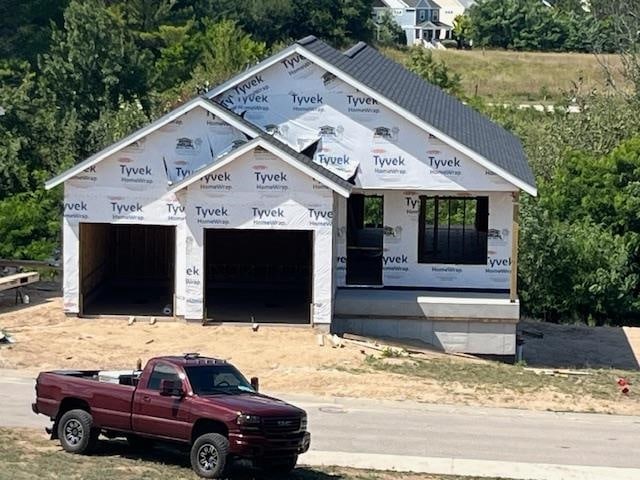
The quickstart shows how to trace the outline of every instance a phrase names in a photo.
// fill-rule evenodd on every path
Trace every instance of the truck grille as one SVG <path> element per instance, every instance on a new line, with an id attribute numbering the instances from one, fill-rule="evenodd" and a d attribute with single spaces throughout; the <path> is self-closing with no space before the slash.
<path id="1" fill-rule="evenodd" d="M 301 417 L 271 417 L 269 418 L 263 418 L 263 429 L 266 434 L 278 434 L 291 433 L 300 431 L 301 425 Z"/>

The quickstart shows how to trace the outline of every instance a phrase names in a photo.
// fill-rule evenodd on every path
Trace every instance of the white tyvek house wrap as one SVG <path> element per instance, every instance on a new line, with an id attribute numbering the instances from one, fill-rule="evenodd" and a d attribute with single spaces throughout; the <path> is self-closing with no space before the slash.
<path id="1" fill-rule="evenodd" d="M 384 195 L 384 222 L 395 234 L 384 237 L 383 284 L 387 286 L 412 286 L 419 287 L 508 289 L 509 285 L 511 245 L 512 202 L 511 195 L 517 188 L 473 160 L 342 81 L 299 55 L 295 54 L 219 96 L 217 100 L 269 131 L 299 150 L 314 140 L 320 141 L 313 160 L 345 178 L 350 178 L 356 171 L 355 184 L 366 192 Z M 467 192 L 489 195 L 489 229 L 494 234 L 489 237 L 487 265 L 432 265 L 417 263 L 419 194 L 459 195 Z M 346 278 L 346 200 L 339 197 L 336 201 L 334 240 L 336 244 L 335 275 L 337 286 L 344 286 Z"/>
<path id="2" fill-rule="evenodd" d="M 313 160 L 347 179 L 358 171 L 356 185 L 363 188 L 444 190 L 449 191 L 516 191 L 517 188 L 394 112 L 299 55 L 294 54 L 217 97 L 217 101 L 239 113 L 244 113 L 246 119 L 270 132 L 300 151 L 314 141 L 320 141 Z"/>
<path id="3" fill-rule="evenodd" d="M 424 264 L 418 263 L 418 254 L 417 241 L 418 237 L 419 193 L 410 191 L 403 192 L 388 191 L 384 193 L 384 217 L 385 227 L 383 262 L 383 284 L 389 286 L 408 286 L 442 288 L 460 288 L 509 289 L 511 262 L 512 196 L 508 193 L 489 193 L 489 221 L 488 260 L 486 265 L 468 265 Z"/>
<path id="4" fill-rule="evenodd" d="M 186 216 L 187 220 L 186 301 L 185 317 L 197 319 L 203 317 L 204 293 L 203 270 L 194 267 L 203 264 L 204 240 L 204 230 L 220 228 L 294 230 L 314 230 L 313 266 L 313 323 L 331 323 L 331 300 L 333 291 L 332 258 L 333 192 L 271 154 L 263 151 L 254 151 L 243 155 L 226 167 L 207 176 L 187 188 Z M 223 189 L 211 188 L 215 185 L 226 185 Z"/>
<path id="5" fill-rule="evenodd" d="M 63 226 L 65 270 L 64 285 L 64 310 L 70 313 L 79 313 L 80 280 L 79 275 L 79 222 L 106 223 L 176 225 L 176 273 L 175 278 L 176 314 L 195 319 L 202 319 L 204 292 L 203 277 L 203 241 L 205 228 L 238 228 L 314 230 L 313 319 L 314 323 L 329 323 L 331 319 L 331 297 L 333 289 L 332 262 L 333 191 L 267 152 L 250 152 L 224 168 L 207 175 L 187 189 L 175 193 L 168 193 L 169 182 L 178 180 L 204 164 L 208 164 L 234 141 L 246 137 L 231 127 L 225 127 L 199 107 L 178 120 L 65 182 Z M 214 146 L 214 156 L 210 152 L 209 145 Z"/>

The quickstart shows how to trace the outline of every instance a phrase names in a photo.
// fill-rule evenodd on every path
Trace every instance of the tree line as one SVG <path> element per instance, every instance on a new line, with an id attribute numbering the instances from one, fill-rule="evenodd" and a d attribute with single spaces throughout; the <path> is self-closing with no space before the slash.
<path id="1" fill-rule="evenodd" d="M 618 51 L 620 46 L 613 32 L 614 25 L 625 12 L 626 8 L 622 5 L 614 5 L 617 1 L 603 0 L 479 0 L 466 11 L 464 16 L 457 18 L 454 27 L 454 33 L 460 42 L 460 46 L 472 42 L 473 46 L 531 51 L 611 52 Z"/>

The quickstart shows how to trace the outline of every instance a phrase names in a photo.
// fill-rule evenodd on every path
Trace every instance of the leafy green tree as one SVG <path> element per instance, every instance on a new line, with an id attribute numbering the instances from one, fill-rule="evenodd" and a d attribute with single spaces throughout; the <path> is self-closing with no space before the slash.
<path id="1" fill-rule="evenodd" d="M 469 42 L 472 38 L 472 31 L 473 25 L 471 19 L 468 15 L 459 15 L 454 19 L 453 26 L 453 35 L 454 39 L 458 42 L 458 48 L 460 49 L 469 44 Z"/>
<path id="2" fill-rule="evenodd" d="M 88 126 L 88 147 L 90 151 L 98 151 L 112 144 L 145 125 L 149 122 L 149 118 L 143 109 L 139 102 L 122 103 L 118 110 L 106 110 L 101 113 L 100 117 Z"/>
<path id="3" fill-rule="evenodd" d="M 405 32 L 397 22 L 393 18 L 389 11 L 384 11 L 379 20 L 376 26 L 376 40 L 379 45 L 385 47 L 392 47 L 405 46 L 407 41 Z"/>
<path id="4" fill-rule="evenodd" d="M 23 192 L 0 201 L 0 257 L 7 258 L 44 260 L 50 258 L 54 250 L 59 246 L 61 205 L 62 191 L 46 192 L 41 188 L 33 192 Z"/>
<path id="5" fill-rule="evenodd" d="M 82 123 L 89 123 L 99 117 L 101 111 L 108 109 L 116 110 L 122 101 L 140 100 L 147 108 L 148 81 L 150 66 L 150 57 L 137 49 L 123 23 L 107 9 L 103 0 L 72 0 L 64 15 L 64 30 L 54 29 L 52 37 L 52 44 L 50 52 L 42 56 L 40 63 L 43 86 L 52 102 L 62 109 L 76 111 Z"/>
<path id="6" fill-rule="evenodd" d="M 51 32 L 51 25 L 62 25 L 63 12 L 70 0 L 43 0 L 13 1 L 5 0 L 0 2 L 0 59 L 10 59 L 27 60 L 34 65 L 38 55 L 44 53 L 49 47 Z"/>
<path id="7" fill-rule="evenodd" d="M 473 25 L 474 43 L 478 45 L 518 50 L 532 50 L 555 51 L 563 50 L 592 51 L 594 39 L 602 37 L 602 30 L 597 17 L 585 10 L 573 0 L 559 2 L 554 6 L 548 6 L 538 0 L 479 0 L 467 11 Z"/>
<path id="8" fill-rule="evenodd" d="M 155 63 L 152 83 L 156 91 L 164 92 L 182 84 L 190 79 L 196 67 L 204 45 L 200 44 L 200 37 L 192 21 L 183 26 L 163 25 L 159 27 L 158 35 L 162 40 L 163 45 L 160 49 Z"/>
<path id="9" fill-rule="evenodd" d="M 202 84 L 208 84 L 212 86 L 228 78 L 235 73 L 247 67 L 263 58 L 267 52 L 266 44 L 254 41 L 249 34 L 248 36 L 234 21 L 224 20 L 218 23 L 208 23 L 205 32 L 199 37 L 198 41 L 202 47 L 200 58 L 200 63 L 194 74 L 194 80 Z"/>
<path id="10" fill-rule="evenodd" d="M 419 46 L 415 46 L 410 49 L 410 54 L 406 66 L 411 71 L 417 74 L 427 81 L 441 88 L 452 95 L 461 95 L 461 77 L 459 74 L 450 72 L 448 67 L 444 61 L 435 59 L 433 55 L 432 51 Z"/>

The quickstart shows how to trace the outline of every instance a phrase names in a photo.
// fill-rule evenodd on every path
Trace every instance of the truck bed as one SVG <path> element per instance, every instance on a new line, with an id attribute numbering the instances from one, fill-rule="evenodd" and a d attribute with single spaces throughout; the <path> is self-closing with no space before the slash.
<path id="1" fill-rule="evenodd" d="M 107 427 L 130 432 L 131 426 L 132 401 L 139 373 L 134 371 L 126 374 L 117 376 L 117 381 L 106 371 L 89 370 L 83 371 L 77 370 L 42 372 L 37 379 L 37 411 L 54 419 L 62 403 L 66 401 L 83 402 L 90 406 L 94 422 L 97 427 Z"/>

